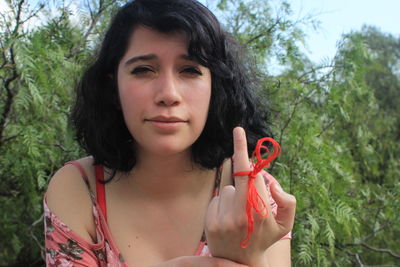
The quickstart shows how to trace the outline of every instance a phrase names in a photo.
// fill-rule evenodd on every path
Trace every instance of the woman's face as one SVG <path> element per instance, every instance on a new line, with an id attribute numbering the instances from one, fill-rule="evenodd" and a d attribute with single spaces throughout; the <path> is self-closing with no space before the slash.
<path id="1" fill-rule="evenodd" d="M 191 146 L 201 134 L 207 118 L 211 93 L 211 75 L 209 69 L 190 59 L 188 55 L 188 41 L 184 34 L 176 33 L 164 34 L 146 27 L 137 27 L 130 38 L 127 50 L 120 62 L 118 68 L 118 88 L 120 101 L 126 125 L 137 143 L 139 156 L 143 153 L 150 153 L 162 156 L 168 156 L 179 153 L 189 153 Z"/>

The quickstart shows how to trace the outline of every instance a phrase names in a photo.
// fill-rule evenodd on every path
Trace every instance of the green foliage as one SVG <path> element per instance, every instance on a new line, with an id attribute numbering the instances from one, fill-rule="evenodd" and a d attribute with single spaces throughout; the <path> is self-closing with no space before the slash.
<path id="1" fill-rule="evenodd" d="M 399 145 L 393 130 L 399 119 L 397 112 L 391 118 L 376 98 L 376 90 L 380 90 L 379 84 L 371 85 L 369 79 L 372 71 L 369 67 L 377 62 L 365 38 L 353 33 L 345 37 L 334 60 L 328 81 L 323 75 L 321 79 L 299 80 L 297 73 L 290 69 L 280 79 L 284 81 L 274 97 L 274 102 L 279 104 L 277 121 L 283 122 L 277 128 L 288 157 L 281 157 L 279 167 L 284 166 L 284 170 L 278 169 L 277 177 L 289 179 L 289 190 L 298 197 L 297 221 L 293 246 L 296 265 L 307 266 L 312 262 L 317 266 L 346 266 L 361 259 L 369 264 L 394 264 L 399 258 L 368 249 L 363 243 L 375 248 L 387 248 L 394 251 L 400 246 L 396 239 L 387 238 L 398 234 L 399 224 L 395 217 L 398 216 L 399 194 L 396 178 L 399 171 Z M 368 199 L 362 192 L 370 192 Z"/>
<path id="2" fill-rule="evenodd" d="M 219 0 L 213 8 L 223 23 L 251 52 L 263 73 L 263 91 L 272 104 L 272 119 L 275 135 L 284 152 L 269 170 L 281 183 L 285 190 L 297 197 L 297 212 L 292 244 L 292 257 L 295 266 L 349 266 L 365 264 L 372 265 L 394 265 L 399 261 L 400 211 L 400 185 L 397 181 L 400 174 L 400 109 L 400 37 L 385 34 L 373 27 L 366 27 L 343 36 L 336 57 L 328 65 L 315 65 L 301 53 L 298 44 L 304 41 L 304 26 L 314 26 L 315 20 L 310 17 L 294 21 L 291 17 L 291 10 L 289 1 L 280 1 L 278 6 L 271 8 L 271 2 L 263 0 Z M 110 19 L 120 3 L 113 1 L 88 1 L 90 9 L 80 5 L 77 13 L 62 4 L 50 10 L 50 6 L 29 7 L 23 4 L 18 8 L 23 1 L 9 1 L 11 12 L 2 14 L 0 21 L 0 169 L 0 265 L 29 266 L 42 264 L 40 253 L 43 242 L 42 199 L 48 180 L 64 162 L 82 155 L 73 138 L 68 118 L 76 80 L 89 60 Z M 24 26 L 24 20 L 44 14 L 48 17 L 43 24 L 29 29 Z M 283 71 L 275 71 L 271 62 L 278 62 Z"/>
<path id="3" fill-rule="evenodd" d="M 43 245 L 42 199 L 49 179 L 64 162 L 81 156 L 81 152 L 74 140 L 68 120 L 76 80 L 89 59 L 92 49 L 89 42 L 85 40 L 90 24 L 74 26 L 72 22 L 71 13 L 66 7 L 61 7 L 60 12 L 47 20 L 45 24 L 30 30 L 24 29 L 24 19 L 37 11 L 44 12 L 43 5 L 31 11 L 21 2 L 10 4 L 11 14 L 15 14 L 1 24 L 1 52 L 3 56 L 0 60 L 1 95 L 0 100 L 0 172 L 0 238 L 0 266 L 11 265 L 23 266 L 42 265 L 40 253 Z M 100 35 L 102 29 L 94 28 Z M 12 103 L 7 110 L 7 102 Z M 104 22 L 99 22 L 100 28 Z M 110 7 L 109 3 L 104 5 Z"/>
<path id="4" fill-rule="evenodd" d="M 292 11 L 287 1 L 280 1 L 278 7 L 272 7 L 269 1 L 261 0 L 254 0 L 250 1 L 240 0 L 227 0 L 219 2 L 218 6 L 222 12 L 221 16 L 226 29 L 230 32 L 254 55 L 264 72 L 268 72 L 275 71 L 267 66 L 273 61 L 277 61 L 282 65 L 291 65 L 296 58 L 300 57 L 300 53 L 297 42 L 304 42 L 302 29 L 298 25 L 305 23 L 316 23 L 312 18 L 305 18 L 296 22 L 290 18 Z M 274 12 L 275 8 L 279 11 Z"/>
<path id="5" fill-rule="evenodd" d="M 344 36 L 337 55 L 332 62 L 325 65 L 314 65 L 300 53 L 297 44 L 303 41 L 302 20 L 295 22 L 290 19 L 290 4 L 283 2 L 279 10 L 279 16 L 273 13 L 268 4 L 261 5 L 259 1 L 221 1 L 223 10 L 229 10 L 227 26 L 256 56 L 262 68 L 268 70 L 267 64 L 275 59 L 286 67 L 279 75 L 265 77 L 265 94 L 271 101 L 275 136 L 282 146 L 283 153 L 270 170 L 281 182 L 286 190 L 297 196 L 297 212 L 292 245 L 294 266 L 351 266 L 355 264 L 394 264 L 399 261 L 399 243 L 394 237 L 398 235 L 400 223 L 396 219 L 399 215 L 399 186 L 397 182 L 399 175 L 399 109 L 399 47 L 400 39 L 380 32 L 374 27 L 365 27 L 359 32 L 354 32 Z M 386 249 L 394 254 L 383 252 L 377 248 Z M 274 31 L 265 30 L 275 25 Z M 309 26 L 315 22 L 308 19 Z"/>

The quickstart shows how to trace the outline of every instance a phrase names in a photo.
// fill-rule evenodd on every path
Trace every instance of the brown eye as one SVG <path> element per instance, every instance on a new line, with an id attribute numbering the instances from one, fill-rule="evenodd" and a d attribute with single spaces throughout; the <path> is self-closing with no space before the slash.
<path id="1" fill-rule="evenodd" d="M 187 67 L 181 72 L 183 72 L 191 74 L 202 75 L 202 73 L 198 68 L 194 67 Z"/>
<path id="2" fill-rule="evenodd" d="M 151 68 L 142 66 L 141 66 L 134 68 L 131 72 L 131 74 L 144 74 L 149 72 L 153 72 Z"/>

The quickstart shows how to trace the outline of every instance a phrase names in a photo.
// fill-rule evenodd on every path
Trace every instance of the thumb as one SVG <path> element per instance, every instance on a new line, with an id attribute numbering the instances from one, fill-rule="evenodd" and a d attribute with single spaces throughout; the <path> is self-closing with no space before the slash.
<path id="1" fill-rule="evenodd" d="M 278 183 L 273 183 L 270 188 L 270 190 L 272 197 L 275 201 L 277 205 L 277 214 L 275 217 L 276 222 L 280 227 L 283 233 L 283 235 L 287 233 L 292 230 L 294 222 L 295 213 L 296 205 L 296 198 L 292 195 L 285 192 Z"/>

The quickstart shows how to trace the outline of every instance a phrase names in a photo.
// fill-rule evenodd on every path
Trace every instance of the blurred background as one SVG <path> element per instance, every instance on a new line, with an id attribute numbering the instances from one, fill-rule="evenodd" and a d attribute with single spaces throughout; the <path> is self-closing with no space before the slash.
<path id="1" fill-rule="evenodd" d="M 263 93 L 270 103 L 274 135 L 284 151 L 269 170 L 280 182 L 284 189 L 297 197 L 298 205 L 292 243 L 293 266 L 400 266 L 400 39 L 399 0 L 376 1 L 246 0 L 202 0 L 214 12 L 228 31 L 235 35 L 247 49 L 258 66 L 263 84 Z M 80 75 L 92 58 L 112 15 L 126 1 L 98 0 L 0 0 L 0 266 L 43 266 L 42 252 L 44 243 L 42 199 L 49 179 L 64 162 L 86 155 L 75 143 L 68 117 L 74 96 L 74 87 Z"/>

